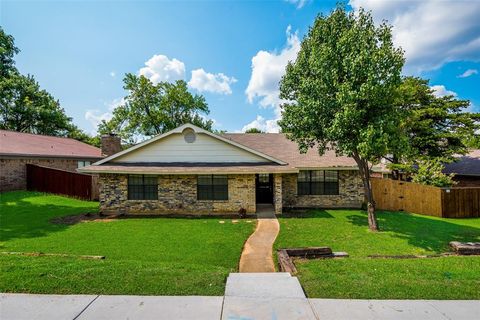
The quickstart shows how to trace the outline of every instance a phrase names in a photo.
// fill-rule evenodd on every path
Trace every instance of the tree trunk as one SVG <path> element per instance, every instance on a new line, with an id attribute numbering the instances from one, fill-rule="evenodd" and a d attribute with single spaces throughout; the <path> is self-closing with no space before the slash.
<path id="1" fill-rule="evenodd" d="M 364 187 L 365 196 L 367 201 L 367 207 L 368 221 L 369 227 L 371 231 L 378 231 L 378 225 L 375 213 L 375 202 L 373 196 L 371 185 L 370 176 L 370 170 L 368 166 L 368 162 L 357 155 L 354 155 L 353 157 L 357 163 Z"/>
<path id="2" fill-rule="evenodd" d="M 392 179 L 395 180 L 400 180 L 400 174 L 398 169 L 394 169 L 393 171 L 392 169 Z M 399 162 L 398 157 L 395 155 L 393 155 L 392 162 L 394 164 L 398 164 Z"/>

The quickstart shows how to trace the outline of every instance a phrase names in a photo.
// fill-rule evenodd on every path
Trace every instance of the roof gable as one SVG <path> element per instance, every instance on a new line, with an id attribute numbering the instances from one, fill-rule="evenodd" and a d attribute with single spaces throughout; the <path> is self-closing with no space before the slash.
<path id="1" fill-rule="evenodd" d="M 209 163 L 261 163 L 270 162 L 276 164 L 285 164 L 285 162 L 220 136 L 212 133 L 190 124 L 186 124 L 164 134 L 155 137 L 96 163 L 95 165 L 110 163 Z M 190 139 L 194 139 L 194 141 L 186 141 Z"/>

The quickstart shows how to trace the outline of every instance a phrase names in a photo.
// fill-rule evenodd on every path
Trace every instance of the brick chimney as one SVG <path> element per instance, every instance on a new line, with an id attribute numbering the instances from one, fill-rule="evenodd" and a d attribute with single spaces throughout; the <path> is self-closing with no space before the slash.
<path id="1" fill-rule="evenodd" d="M 103 155 L 107 157 L 119 152 L 122 150 L 121 145 L 121 138 L 114 134 L 109 134 L 107 135 L 102 135 L 101 138 L 101 147 L 102 155 Z"/>

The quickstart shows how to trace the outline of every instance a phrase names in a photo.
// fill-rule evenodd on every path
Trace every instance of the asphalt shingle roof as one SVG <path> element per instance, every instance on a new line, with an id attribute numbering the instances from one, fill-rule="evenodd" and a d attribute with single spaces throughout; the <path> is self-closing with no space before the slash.
<path id="1" fill-rule="evenodd" d="M 480 151 L 479 149 L 473 150 L 468 154 L 464 156 L 459 157 L 457 161 L 449 164 L 445 165 L 444 173 L 448 173 L 448 174 L 452 173 L 460 175 L 475 175 L 480 176 Z"/>
<path id="2" fill-rule="evenodd" d="M 76 140 L 75 139 L 25 133 L 4 130 L 0 130 L 0 155 L 7 156 L 30 156 L 57 157 L 80 158 L 102 158 L 101 149 Z"/>
<path id="3" fill-rule="evenodd" d="M 286 137 L 285 134 L 277 133 L 253 133 L 249 134 L 241 133 L 227 133 L 222 136 L 235 142 L 256 150 L 270 156 L 284 161 L 290 166 L 299 168 L 320 167 L 358 167 L 352 158 L 344 156 L 336 156 L 335 152 L 331 150 L 327 150 L 324 155 L 319 155 L 317 148 L 310 148 L 305 154 L 300 153 L 297 144 Z"/>

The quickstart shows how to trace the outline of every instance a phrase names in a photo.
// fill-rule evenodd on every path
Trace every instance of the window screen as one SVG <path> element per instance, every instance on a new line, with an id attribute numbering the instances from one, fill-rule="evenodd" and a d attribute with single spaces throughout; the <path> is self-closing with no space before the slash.
<path id="1" fill-rule="evenodd" d="M 298 195 L 335 195 L 339 194 L 338 171 L 314 170 L 310 170 L 306 171 L 300 171 L 298 175 L 297 181 L 298 191 Z"/>
<path id="2" fill-rule="evenodd" d="M 158 179 L 156 176 L 134 175 L 129 175 L 128 180 L 128 200 L 158 200 Z"/>
<path id="3" fill-rule="evenodd" d="M 227 176 L 223 175 L 199 175 L 197 178 L 197 200 L 228 200 L 228 180 Z"/>

